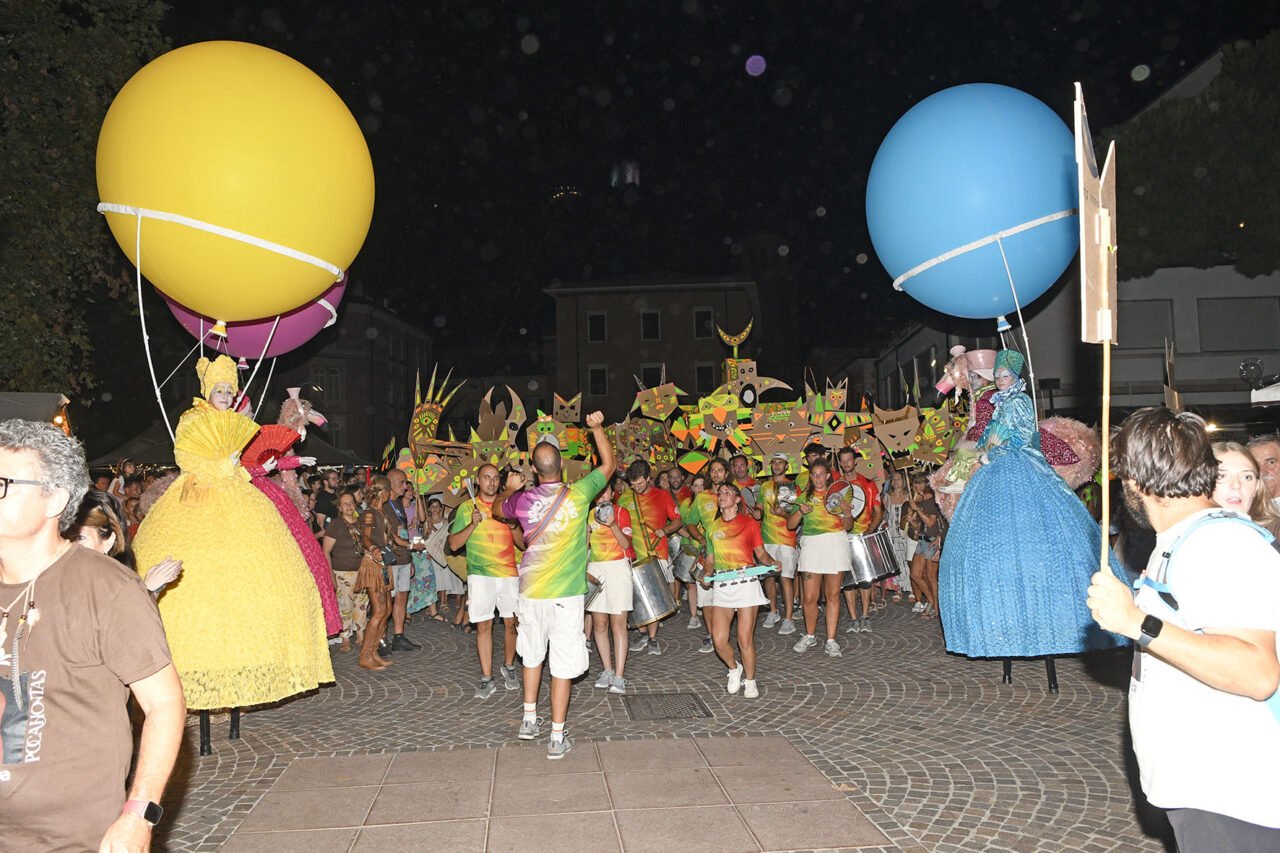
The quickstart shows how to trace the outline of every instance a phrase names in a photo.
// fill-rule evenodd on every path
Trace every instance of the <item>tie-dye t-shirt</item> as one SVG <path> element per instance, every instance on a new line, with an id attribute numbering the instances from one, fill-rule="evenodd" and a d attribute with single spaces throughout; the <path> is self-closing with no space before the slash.
<path id="1" fill-rule="evenodd" d="M 514 494 L 503 503 L 503 515 L 518 521 L 528 538 L 554 505 L 561 491 L 567 488 L 568 492 L 552 520 L 523 554 L 518 567 L 520 595 L 526 598 L 549 599 L 586 594 L 587 524 L 591 503 L 608 482 L 601 469 L 596 469 L 580 480 L 567 487 L 561 482 L 546 483 Z"/>
<path id="2" fill-rule="evenodd" d="M 660 537 L 653 532 L 666 526 L 671 519 L 680 520 L 681 516 L 670 493 L 652 485 L 644 494 L 637 494 L 632 488 L 625 492 L 616 503 L 630 511 L 634 527 L 632 542 L 638 562 L 645 560 L 651 553 L 664 560 L 670 558 L 667 537 Z M 647 536 L 641 529 L 642 525 L 649 530 Z"/>
<path id="3" fill-rule="evenodd" d="M 466 564 L 468 573 L 492 577 L 516 577 L 517 573 L 513 534 L 507 524 L 492 519 L 492 504 L 478 497 L 473 501 L 468 499 L 458 507 L 450 530 L 450 534 L 462 532 L 471 523 L 474 507 L 478 507 L 486 519 L 471 531 L 466 543 Z"/>
<path id="4" fill-rule="evenodd" d="M 778 506 L 778 484 L 772 479 L 768 479 L 761 485 L 759 502 L 763 513 L 761 521 L 762 537 L 765 544 L 771 545 L 795 546 L 796 532 L 787 528 L 787 515 L 775 515 L 771 510 Z M 780 511 L 786 512 L 785 508 Z"/>
<path id="5" fill-rule="evenodd" d="M 812 511 L 802 517 L 801 530 L 804 536 L 811 536 L 825 533 L 844 532 L 841 515 L 830 513 L 826 507 L 825 493 L 815 490 L 811 497 L 806 498 L 802 491 L 797 499 L 797 506 L 806 505 L 812 506 Z"/>
<path id="6" fill-rule="evenodd" d="M 718 572 L 742 568 L 756 563 L 754 555 L 755 549 L 763 545 L 760 524 L 744 513 L 739 512 L 731 521 L 719 520 L 713 515 L 704 520 L 704 526 L 713 549 L 714 559 L 714 570 Z"/>
<path id="7" fill-rule="evenodd" d="M 589 561 L 594 562 L 616 561 L 628 556 L 628 552 L 620 545 L 611 527 L 597 522 L 593 518 L 590 524 L 589 545 Z M 614 504 L 614 511 L 620 528 L 624 535 L 629 536 L 633 534 L 629 511 Z"/>
<path id="8" fill-rule="evenodd" d="M 688 504 L 687 509 L 682 509 L 681 515 L 686 526 L 691 528 L 696 527 L 705 530 L 705 520 L 714 517 L 717 509 L 717 499 L 714 491 L 709 489 L 694 495 L 692 501 Z"/>

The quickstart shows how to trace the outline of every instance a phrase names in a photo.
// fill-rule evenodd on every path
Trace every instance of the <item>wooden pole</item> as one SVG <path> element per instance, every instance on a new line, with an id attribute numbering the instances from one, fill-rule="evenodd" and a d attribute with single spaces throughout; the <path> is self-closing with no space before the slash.
<path id="1" fill-rule="evenodd" d="M 1101 535 L 1100 571 L 1109 572 L 1110 492 L 1110 475 L 1109 452 L 1110 426 L 1111 340 L 1104 340 L 1102 344 L 1103 354 L 1102 403 L 1101 426 L 1101 522 L 1102 528 Z"/>

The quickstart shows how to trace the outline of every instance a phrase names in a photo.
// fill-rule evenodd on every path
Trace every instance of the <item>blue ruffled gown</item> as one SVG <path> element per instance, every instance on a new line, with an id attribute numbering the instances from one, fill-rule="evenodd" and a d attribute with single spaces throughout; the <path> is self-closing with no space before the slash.
<path id="1" fill-rule="evenodd" d="M 1127 639 L 1100 629 L 1085 605 L 1090 576 L 1097 570 L 1102 532 L 1080 500 L 1042 456 L 1032 401 L 1021 391 L 1022 383 L 997 397 L 997 409 L 978 446 L 984 446 L 994 435 L 1003 442 L 988 449 L 989 463 L 978 468 L 960 497 L 940 560 L 939 585 L 940 606 L 947 651 L 974 657 L 1004 658 L 1070 654 L 1127 644 Z M 1113 553 L 1109 565 L 1118 578 L 1125 577 Z"/>

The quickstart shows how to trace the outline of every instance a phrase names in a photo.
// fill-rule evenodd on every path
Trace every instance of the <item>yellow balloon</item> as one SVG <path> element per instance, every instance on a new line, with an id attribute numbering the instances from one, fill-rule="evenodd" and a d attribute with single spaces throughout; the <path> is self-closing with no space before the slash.
<path id="1" fill-rule="evenodd" d="M 336 93 L 311 70 L 281 53 L 253 44 L 223 41 L 193 44 L 164 54 L 138 71 L 117 94 L 102 125 L 97 150 L 97 182 L 102 204 L 148 211 L 141 218 L 141 272 L 165 294 L 198 314 L 226 321 L 252 320 L 284 313 L 317 298 L 350 266 L 367 234 L 373 210 L 374 182 L 370 155 L 359 126 Z M 115 239 L 136 266 L 139 219 L 135 213 L 104 211 Z"/>

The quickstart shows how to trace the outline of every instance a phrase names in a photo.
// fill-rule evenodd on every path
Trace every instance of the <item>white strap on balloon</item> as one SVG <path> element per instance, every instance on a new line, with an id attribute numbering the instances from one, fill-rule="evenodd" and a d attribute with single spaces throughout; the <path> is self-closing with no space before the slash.
<path id="1" fill-rule="evenodd" d="M 179 224 L 238 241 L 307 263 L 333 273 L 335 280 L 341 276 L 342 271 L 336 266 L 324 260 L 292 248 L 251 235 L 177 214 L 124 205 L 102 202 L 97 205 L 97 211 L 101 213 L 117 213 L 131 215 L 141 218 L 150 218 Z"/>
<path id="2" fill-rule="evenodd" d="M 922 263 L 912 268 L 896 278 L 893 283 L 894 289 L 901 291 L 905 282 L 911 278 L 939 264 L 961 255 L 1039 226 L 1078 214 L 1078 209 L 1071 209 L 1050 214 L 1009 228 L 956 248 Z"/>
<path id="3" fill-rule="evenodd" d="M 119 204 L 100 202 L 95 209 L 101 213 L 115 213 L 135 216 L 137 220 L 135 243 L 135 262 L 139 312 L 144 348 L 156 398 L 167 431 L 174 441 L 174 432 L 165 411 L 150 349 L 143 304 L 141 261 L 141 231 L 143 218 L 148 218 L 175 223 L 238 241 L 318 267 L 332 273 L 336 280 L 341 278 L 342 270 L 328 262 L 295 249 L 254 236 L 178 214 Z M 235 404 L 245 398 L 248 388 L 261 364 L 261 357 Z M 330 326 L 337 320 L 337 311 L 322 298 L 320 303 L 330 311 L 331 317 L 325 328 Z M 264 348 L 263 357 L 273 338 L 279 319 L 277 315 Z M 196 345 L 202 347 L 203 333 Z"/>
<path id="4" fill-rule="evenodd" d="M 173 429 L 169 422 L 161 397 L 160 386 L 156 379 L 156 375 L 153 361 L 149 347 L 149 336 L 147 331 L 143 298 L 141 266 L 141 234 L 142 218 L 139 214 L 137 221 L 135 251 L 135 262 L 138 304 L 142 335 L 149 370 L 155 392 L 157 402 L 160 408 L 164 425 L 172 440 L 176 441 Z"/>

